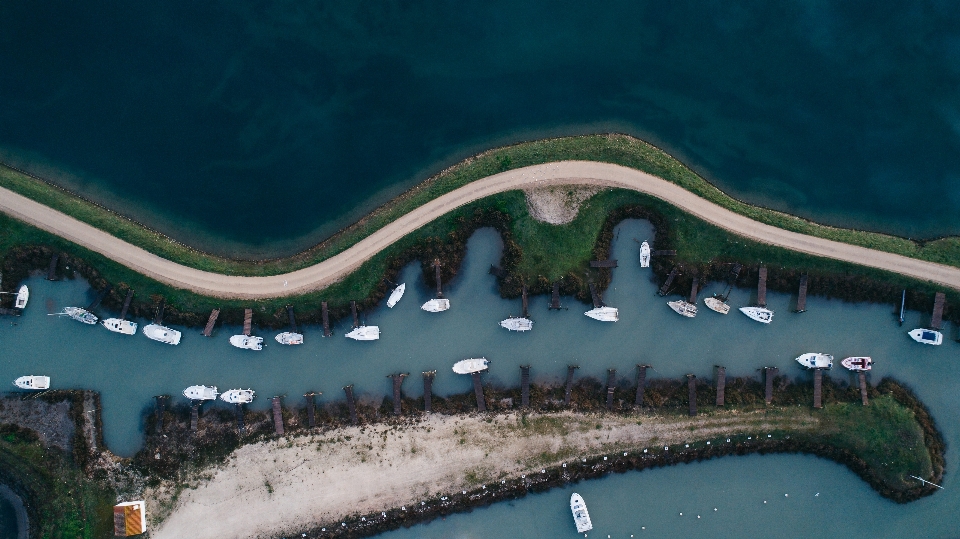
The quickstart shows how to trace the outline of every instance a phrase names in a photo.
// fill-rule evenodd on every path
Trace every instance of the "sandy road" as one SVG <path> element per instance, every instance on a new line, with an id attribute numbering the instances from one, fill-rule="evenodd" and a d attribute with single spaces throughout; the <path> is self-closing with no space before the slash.
<path id="1" fill-rule="evenodd" d="M 208 296 L 247 299 L 281 297 L 321 289 L 343 278 L 376 254 L 409 233 L 450 211 L 476 200 L 505 191 L 543 186 L 572 184 L 593 185 L 629 189 L 652 195 L 704 220 L 747 238 L 801 252 L 890 271 L 960 290 L 960 268 L 915 259 L 788 231 L 752 220 L 704 199 L 668 181 L 643 172 L 613 164 L 581 161 L 562 161 L 513 170 L 483 178 L 431 201 L 396 220 L 345 251 L 316 265 L 282 275 L 262 277 L 227 276 L 190 268 L 162 258 L 57 211 L 0 187 L 0 211 L 90 249 L 161 282 Z"/>

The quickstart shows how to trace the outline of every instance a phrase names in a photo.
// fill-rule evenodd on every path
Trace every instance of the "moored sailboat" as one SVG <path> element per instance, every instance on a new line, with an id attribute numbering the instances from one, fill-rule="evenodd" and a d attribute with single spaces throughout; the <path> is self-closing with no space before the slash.
<path id="1" fill-rule="evenodd" d="M 758 322 L 766 324 L 771 323 L 774 313 L 772 310 L 762 307 L 743 307 L 738 309 L 744 314 L 751 319 Z"/>
<path id="2" fill-rule="evenodd" d="M 869 357 L 848 357 L 841 360 L 841 365 L 849 370 L 857 372 L 862 371 L 868 371 L 872 369 L 873 360 Z"/>
<path id="3" fill-rule="evenodd" d="M 832 368 L 834 358 L 831 354 L 817 353 L 806 353 L 796 358 L 796 361 L 808 369 L 828 369 Z"/>
<path id="4" fill-rule="evenodd" d="M 181 337 L 181 332 L 158 324 L 149 324 L 143 327 L 142 332 L 149 339 L 167 344 L 174 345 L 179 344 Z"/>
<path id="5" fill-rule="evenodd" d="M 355 328 L 350 332 L 345 335 L 348 338 L 359 341 L 369 341 L 378 340 L 380 337 L 380 331 L 378 326 L 360 326 Z"/>
<path id="6" fill-rule="evenodd" d="M 618 321 L 618 309 L 613 307 L 603 306 L 604 307 L 599 307 L 586 312 L 584 314 L 589 317 L 596 320 L 606 322 L 614 322 Z"/>
<path id="7" fill-rule="evenodd" d="M 134 322 L 117 318 L 108 318 L 100 322 L 107 329 L 113 332 L 128 335 L 135 335 L 138 325 L 138 324 Z"/>
<path id="8" fill-rule="evenodd" d="M 453 371 L 458 374 L 470 374 L 488 369 L 489 361 L 485 358 L 471 358 L 469 359 L 462 360 L 454 364 Z"/>
<path id="9" fill-rule="evenodd" d="M 284 332 L 276 335 L 275 339 L 278 343 L 286 345 L 296 345 L 303 344 L 304 340 L 304 336 L 302 334 L 293 332 Z"/>
<path id="10" fill-rule="evenodd" d="M 532 330 L 532 326 L 533 322 L 529 319 L 524 317 L 512 317 L 499 322 L 500 326 L 511 331 L 516 331 L 523 332 Z"/>
<path id="11" fill-rule="evenodd" d="M 220 399 L 228 403 L 235 404 L 246 404 L 252 402 L 255 396 L 255 391 L 251 389 L 232 389 L 220 394 Z"/>
<path id="12" fill-rule="evenodd" d="M 572 513 L 577 530 L 578 533 L 584 533 L 592 530 L 592 523 L 587 508 L 583 499 L 578 493 L 572 493 L 570 500 L 570 505 Z"/>
<path id="13" fill-rule="evenodd" d="M 230 336 L 229 343 L 235 347 L 243 349 L 255 350 L 257 351 L 262 350 L 262 345 L 263 341 L 262 337 L 250 336 L 239 334 L 239 335 Z"/>
<path id="14" fill-rule="evenodd" d="M 215 386 L 193 385 L 183 390 L 183 395 L 190 400 L 215 400 L 218 394 L 217 387 Z"/>
<path id="15" fill-rule="evenodd" d="M 705 305 L 710 309 L 721 314 L 728 314 L 730 310 L 730 305 L 724 302 L 721 298 L 717 297 L 709 297 L 704 299 Z"/>
<path id="16" fill-rule="evenodd" d="M 12 383 L 17 387 L 21 389 L 32 390 L 45 390 L 50 388 L 50 377 L 46 376 L 36 376 L 32 375 L 30 376 L 20 376 Z"/>
<path id="17" fill-rule="evenodd" d="M 50 316 L 67 316 L 79 322 L 90 325 L 96 324 L 99 319 L 97 316 L 84 309 L 77 307 L 65 307 L 62 312 L 50 314 Z"/>
<path id="18" fill-rule="evenodd" d="M 405 289 L 405 283 L 402 283 L 394 289 L 391 293 L 387 301 L 387 308 L 393 308 L 402 297 L 404 293 Z"/>
<path id="19" fill-rule="evenodd" d="M 675 300 L 667 303 L 670 308 L 682 316 L 692 318 L 696 316 L 697 312 L 697 306 L 684 300 Z"/>
<path id="20" fill-rule="evenodd" d="M 421 309 L 428 312 L 442 312 L 448 310 L 450 307 L 450 303 L 449 299 L 443 298 L 435 298 L 437 299 L 432 299 L 426 302 L 422 305 Z"/>

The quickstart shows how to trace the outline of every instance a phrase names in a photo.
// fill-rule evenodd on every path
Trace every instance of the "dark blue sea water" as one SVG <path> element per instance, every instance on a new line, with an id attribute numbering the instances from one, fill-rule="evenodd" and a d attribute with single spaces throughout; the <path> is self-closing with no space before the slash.
<path id="1" fill-rule="evenodd" d="M 667 149 L 733 195 L 828 222 L 874 228 L 914 237 L 960 232 L 960 7 L 954 2 L 733 2 L 613 0 L 605 3 L 484 1 L 359 3 L 343 1 L 78 2 L 9 0 L 0 4 L 0 159 L 29 168 L 203 248 L 251 256 L 288 252 L 322 238 L 389 197 L 455 161 L 491 146 L 537 137 L 617 130 L 638 135 Z"/>

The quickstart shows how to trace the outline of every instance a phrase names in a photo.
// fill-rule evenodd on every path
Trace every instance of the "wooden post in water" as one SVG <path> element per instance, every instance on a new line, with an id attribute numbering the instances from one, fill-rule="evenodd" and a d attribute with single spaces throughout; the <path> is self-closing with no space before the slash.
<path id="1" fill-rule="evenodd" d="M 52 281 L 57 281 L 56 274 L 57 265 L 59 257 L 59 253 L 54 253 L 49 264 L 48 269 L 47 276 L 47 280 Z"/>
<path id="2" fill-rule="evenodd" d="M 284 435 L 284 429 L 281 405 L 281 397 L 275 395 L 271 400 L 272 410 L 275 429 L 275 433 L 278 435 Z"/>
<path id="3" fill-rule="evenodd" d="M 249 308 L 244 310 L 243 334 L 249 337 L 252 333 L 252 322 L 253 310 Z"/>
<path id="4" fill-rule="evenodd" d="M 353 391 L 353 384 L 346 386 L 343 389 L 346 395 L 347 404 L 350 416 L 351 424 L 356 426 L 358 423 L 358 419 Z"/>
<path id="5" fill-rule="evenodd" d="M 164 314 L 165 304 L 165 298 L 161 297 L 159 303 L 157 307 L 155 316 L 154 323 L 158 325 L 162 325 L 163 318 Z"/>
<path id="6" fill-rule="evenodd" d="M 945 294 L 941 292 L 937 292 L 935 295 L 935 300 L 933 312 L 931 319 L 931 328 L 939 331 L 942 325 L 942 317 L 945 300 Z"/>
<path id="7" fill-rule="evenodd" d="M 692 417 L 697 415 L 696 388 L 696 376 L 693 374 L 687 374 L 688 392 L 689 409 L 688 414 Z"/>
<path id="8" fill-rule="evenodd" d="M 866 373 L 862 371 L 858 372 L 858 379 L 861 398 L 863 407 L 868 405 L 868 400 L 866 378 Z"/>
<path id="9" fill-rule="evenodd" d="M 128 289 L 122 308 L 120 316 L 121 319 L 126 319 L 127 313 L 133 297 L 134 295 L 134 289 Z"/>
<path id="10" fill-rule="evenodd" d="M 696 305 L 697 301 L 697 297 L 699 284 L 699 278 L 694 276 L 692 283 L 689 299 L 689 303 Z"/>
<path id="11" fill-rule="evenodd" d="M 400 373 L 387 376 L 392 379 L 393 399 L 393 410 L 395 416 L 400 416 L 402 413 L 402 400 L 401 387 L 403 380 L 409 374 L 403 373 Z"/>
<path id="12" fill-rule="evenodd" d="M 191 427 L 190 425 L 191 432 L 196 432 L 198 428 L 199 410 L 200 405 L 200 401 L 193 401 L 191 408 Z"/>
<path id="13" fill-rule="evenodd" d="M 474 389 L 477 401 L 478 411 L 485 412 L 486 408 L 482 385 L 480 372 L 472 372 L 471 375 Z"/>
<path id="14" fill-rule="evenodd" d="M 212 310 L 210 314 L 207 322 L 202 334 L 206 337 L 211 337 L 214 326 L 217 320 L 220 313 L 220 309 L 218 308 Z"/>
<path id="15" fill-rule="evenodd" d="M 326 301 L 321 301 L 321 310 L 323 330 L 323 336 L 328 337 L 332 336 L 332 333 L 330 327 L 329 319 L 328 304 Z"/>
<path id="16" fill-rule="evenodd" d="M 725 394 L 725 367 L 717 365 L 717 377 L 716 400 L 716 406 L 724 406 Z"/>
<path id="17" fill-rule="evenodd" d="M 794 312 L 801 313 L 806 311 L 806 299 L 808 287 L 808 274 L 802 274 L 801 276 L 799 289 L 798 296 L 797 310 Z"/>
<path id="18" fill-rule="evenodd" d="M 286 306 L 289 321 L 291 328 L 292 333 L 299 333 L 294 313 L 294 308 L 291 304 Z"/>
<path id="19" fill-rule="evenodd" d="M 351 311 L 353 319 L 353 328 L 357 328 L 360 326 L 357 309 L 356 301 L 352 300 L 351 303 Z"/>
<path id="20" fill-rule="evenodd" d="M 522 315 L 525 319 L 529 317 L 528 310 L 528 290 L 526 285 L 523 285 L 522 290 Z"/>
<path id="21" fill-rule="evenodd" d="M 608 369 L 607 385 L 606 390 L 606 406 L 607 410 L 612 410 L 613 408 L 614 395 L 616 386 L 616 369 L 610 368 L 612 369 Z"/>
<path id="22" fill-rule="evenodd" d="M 666 280 L 658 292 L 658 296 L 665 296 L 669 291 L 672 284 L 678 273 L 678 269 L 675 265 L 671 271 Z"/>
<path id="23" fill-rule="evenodd" d="M 569 365 L 566 379 L 565 388 L 565 393 L 564 402 L 565 406 L 569 406 L 571 402 L 574 373 L 574 371 L 580 367 L 576 365 Z"/>
<path id="24" fill-rule="evenodd" d="M 316 425 L 315 416 L 315 392 L 309 392 L 304 395 L 306 402 L 308 422 L 308 427 L 313 429 Z"/>
<path id="25" fill-rule="evenodd" d="M 637 386 L 635 398 L 635 406 L 643 406 L 645 385 L 646 371 L 651 366 L 643 364 L 637 364 Z"/>
<path id="26" fill-rule="evenodd" d="M 435 259 L 434 263 L 436 284 L 437 286 L 437 298 L 443 298 L 443 295 L 441 281 L 441 274 L 440 267 L 441 265 L 439 259 Z"/>
<path id="27" fill-rule="evenodd" d="M 530 399 L 529 395 L 530 385 L 530 365 L 520 366 L 521 372 L 521 406 L 528 409 Z"/>
<path id="28" fill-rule="evenodd" d="M 235 412 L 238 428 L 238 432 L 242 435 L 244 431 L 244 414 L 242 404 L 237 403 L 239 404 L 235 404 Z"/>
<path id="29" fill-rule="evenodd" d="M 814 408 L 818 409 L 822 408 L 822 369 L 814 369 Z"/>
<path id="30" fill-rule="evenodd" d="M 596 288 L 594 283 L 590 282 L 588 286 L 590 291 L 594 307 L 595 308 L 599 308 L 603 306 L 602 299 Z"/>
<path id="31" fill-rule="evenodd" d="M 776 367 L 767 367 L 764 369 L 765 377 L 765 401 L 768 405 L 772 403 L 773 393 L 773 382 L 774 378 L 779 372 Z"/>
<path id="32" fill-rule="evenodd" d="M 432 382 L 436 374 L 436 370 L 423 372 L 424 394 L 424 410 L 427 414 L 432 412 Z"/>
<path id="33" fill-rule="evenodd" d="M 759 307 L 766 307 L 766 290 L 767 272 L 767 268 L 763 267 L 759 267 L 758 292 L 758 298 L 757 302 Z"/>
<path id="34" fill-rule="evenodd" d="M 559 287 L 560 285 L 559 280 L 553 283 L 552 295 L 551 302 L 549 308 L 551 310 L 558 310 L 562 308 L 560 302 Z"/>
<path id="35" fill-rule="evenodd" d="M 163 423 L 166 400 L 169 398 L 165 395 L 159 395 L 155 396 L 156 406 L 155 405 L 156 421 L 156 433 L 160 435 L 163 431 Z"/>

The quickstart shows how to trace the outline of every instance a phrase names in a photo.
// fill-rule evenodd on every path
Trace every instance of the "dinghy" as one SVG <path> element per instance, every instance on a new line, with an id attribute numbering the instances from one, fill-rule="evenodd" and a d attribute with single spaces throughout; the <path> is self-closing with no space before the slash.
<path id="1" fill-rule="evenodd" d="M 841 365 L 851 371 L 868 371 L 872 369 L 873 360 L 869 357 L 848 357 L 841 360 Z"/>
<path id="2" fill-rule="evenodd" d="M 422 305 L 421 309 L 428 312 L 440 312 L 448 310 L 450 307 L 450 300 L 443 298 L 439 298 L 437 299 L 432 299 L 428 301 Z"/>
<path id="3" fill-rule="evenodd" d="M 369 341 L 378 340 L 380 337 L 380 331 L 378 326 L 360 326 L 345 335 L 348 338 L 359 341 Z"/>
<path id="4" fill-rule="evenodd" d="M 532 330 L 532 326 L 533 322 L 527 318 L 519 317 L 512 317 L 499 322 L 500 326 L 511 331 L 520 331 L 520 332 Z"/>
<path id="5" fill-rule="evenodd" d="M 605 306 L 603 307 L 596 308 L 586 312 L 584 314 L 589 317 L 599 321 L 610 322 L 614 322 L 618 321 L 618 309 Z"/>
<path id="6" fill-rule="evenodd" d="M 675 300 L 667 303 L 670 308 L 682 316 L 692 318 L 696 316 L 697 312 L 697 307 L 695 305 L 683 300 Z"/>
<path id="7" fill-rule="evenodd" d="M 651 254 L 650 246 L 647 241 L 642 241 L 640 248 L 640 264 L 641 268 L 646 268 L 650 266 Z"/>
<path id="8" fill-rule="evenodd" d="M 193 385 L 183 390 L 183 395 L 190 400 L 197 400 L 201 401 L 208 400 L 215 400 L 218 394 L 216 386 Z"/>
<path id="9" fill-rule="evenodd" d="M 263 341 L 262 337 L 248 336 L 240 334 L 238 335 L 231 336 L 229 340 L 230 344 L 237 348 L 261 351 Z"/>
<path id="10" fill-rule="evenodd" d="M 796 361 L 809 369 L 828 369 L 832 368 L 834 356 L 828 354 L 818 353 L 806 353 L 796 358 Z"/>
<path id="11" fill-rule="evenodd" d="M 298 333 L 290 332 L 284 332 L 275 336 L 275 339 L 278 343 L 286 345 L 296 345 L 303 344 L 304 340 L 303 334 Z"/>
<path id="12" fill-rule="evenodd" d="M 393 308 L 402 297 L 405 291 L 405 283 L 402 283 L 394 289 L 387 300 L 387 304 L 388 308 Z"/>
<path id="13" fill-rule="evenodd" d="M 220 395 L 220 399 L 228 403 L 235 404 L 246 404 L 252 402 L 255 396 L 255 392 L 251 389 L 244 390 L 242 389 L 233 389 L 225 392 Z"/>
<path id="14" fill-rule="evenodd" d="M 15 300 L 15 308 L 22 310 L 25 309 L 27 303 L 29 298 L 29 290 L 26 285 L 22 285 L 18 291 Z"/>
<path id="15" fill-rule="evenodd" d="M 50 314 L 50 316 L 67 316 L 74 320 L 85 324 L 92 325 L 97 323 L 98 317 L 84 309 L 77 307 L 65 307 L 62 312 Z"/>
<path id="16" fill-rule="evenodd" d="M 453 371 L 458 374 L 470 374 L 488 369 L 489 361 L 484 358 L 472 358 L 459 361 L 453 367 Z"/>
<path id="17" fill-rule="evenodd" d="M 21 389 L 32 390 L 45 390 L 50 388 L 50 377 L 46 376 L 23 376 L 18 378 L 13 382 L 15 386 Z"/>
<path id="18" fill-rule="evenodd" d="M 709 297 L 704 299 L 705 305 L 710 309 L 721 314 L 728 314 L 730 310 L 730 305 L 726 303 L 721 299 L 716 297 Z"/>
<path id="19" fill-rule="evenodd" d="M 936 345 L 941 345 L 943 340 L 943 335 L 938 331 L 929 329 L 917 328 L 907 334 L 917 342 L 925 344 Z"/>
<path id="20" fill-rule="evenodd" d="M 109 318 L 100 322 L 107 329 L 113 332 L 128 335 L 135 335 L 138 325 L 137 323 L 117 318 Z"/>
<path id="21" fill-rule="evenodd" d="M 761 323 L 768 324 L 772 321 L 774 311 L 761 307 L 741 307 L 739 310 L 751 319 Z"/>
<path id="22" fill-rule="evenodd" d="M 578 493 L 572 493 L 570 500 L 570 505 L 576 527 L 578 533 L 584 533 L 592 530 L 592 523 L 587 508 L 583 499 Z"/>
<path id="23" fill-rule="evenodd" d="M 142 332 L 145 336 L 152 340 L 172 345 L 176 345 L 179 344 L 181 337 L 181 332 L 158 324 L 149 324 L 143 327 Z"/>

